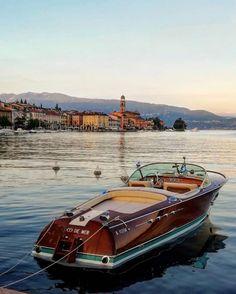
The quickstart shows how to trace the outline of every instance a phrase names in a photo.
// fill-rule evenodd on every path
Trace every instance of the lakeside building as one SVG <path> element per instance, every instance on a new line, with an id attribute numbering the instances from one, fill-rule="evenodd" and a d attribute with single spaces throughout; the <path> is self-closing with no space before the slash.
<path id="1" fill-rule="evenodd" d="M 47 123 L 49 127 L 49 128 L 53 129 L 57 129 L 60 128 L 61 124 L 61 113 L 57 111 L 53 110 L 46 110 L 45 112 L 46 116 L 45 114 L 45 120 Z"/>
<path id="2" fill-rule="evenodd" d="M 120 118 L 117 118 L 119 117 L 113 115 L 109 115 L 109 129 L 112 130 L 120 130 L 120 126 L 121 122 L 120 123 Z"/>
<path id="3" fill-rule="evenodd" d="M 61 117 L 61 127 L 64 129 L 70 126 L 71 125 L 70 122 L 70 115 L 68 113 L 64 112 L 62 112 Z"/>
<path id="4" fill-rule="evenodd" d="M 4 107 L 2 106 L 4 105 L 0 104 L 0 117 L 6 117 L 11 124 L 12 124 L 12 109 L 8 107 Z"/>
<path id="5" fill-rule="evenodd" d="M 14 103 L 5 103 L 1 102 L 1 108 L 0 115 L 2 116 L 6 116 L 9 120 L 12 123 L 13 127 L 20 121 L 21 121 L 22 127 L 27 125 L 28 120 L 38 120 L 40 124 L 41 123 L 42 123 L 47 126 L 47 128 L 55 129 L 60 127 L 62 123 L 62 112 L 54 110 L 37 107 L 33 105 L 26 103 L 12 102 Z"/>
<path id="6" fill-rule="evenodd" d="M 89 112 L 87 113 L 83 113 L 83 129 L 86 130 L 93 130 L 104 129 L 108 129 L 109 127 L 109 118 L 107 114 L 96 112 Z"/>
<path id="7" fill-rule="evenodd" d="M 138 111 L 127 111 L 125 97 L 123 94 L 120 100 L 120 110 L 112 112 L 108 115 L 100 112 L 91 112 L 87 111 L 81 112 L 73 110 L 69 111 L 61 111 L 58 106 L 54 109 L 43 108 L 41 104 L 40 108 L 34 104 L 32 105 L 26 102 L 17 102 L 5 103 L 0 101 L 0 116 L 6 116 L 14 128 L 20 127 L 25 128 L 34 120 L 38 122 L 39 126 L 51 129 L 68 128 L 83 130 L 102 130 L 100 129 L 121 130 L 148 129 L 152 128 L 153 122 L 143 119 Z"/>
<path id="8" fill-rule="evenodd" d="M 30 113 L 30 118 L 32 119 L 36 119 L 43 122 L 47 121 L 47 115 L 44 111 L 43 109 L 31 109 L 29 113 Z"/>
<path id="9" fill-rule="evenodd" d="M 152 126 L 152 122 L 146 120 L 141 117 L 139 112 L 137 111 L 127 111 L 126 108 L 125 96 L 123 94 L 120 99 L 120 109 L 121 110 L 112 112 L 110 115 L 114 116 L 120 119 L 120 127 L 122 130 L 127 129 L 146 129 Z"/>
<path id="10" fill-rule="evenodd" d="M 81 129 L 83 126 L 83 113 L 76 111 L 70 114 L 71 116 L 71 122 L 70 126 L 74 127 L 72 128 L 77 128 Z"/>

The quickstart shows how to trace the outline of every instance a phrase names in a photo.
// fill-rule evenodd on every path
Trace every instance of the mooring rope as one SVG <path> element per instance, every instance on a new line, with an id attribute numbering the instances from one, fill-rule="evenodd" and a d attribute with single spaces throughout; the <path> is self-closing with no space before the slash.
<path id="1" fill-rule="evenodd" d="M 8 269 L 3 272 L 0 273 L 0 276 L 4 275 L 9 272 L 16 267 L 18 266 L 16 265 L 19 265 L 22 261 L 26 259 L 26 257 L 30 256 L 30 253 L 29 252 L 27 253 L 14 265 Z"/>
<path id="2" fill-rule="evenodd" d="M 27 259 L 25 258 L 31 255 L 31 253 L 29 252 L 27 253 L 14 265 L 8 269 L 3 272 L 0 273 L 0 276 L 4 275 L 9 272 L 16 267 L 24 260 Z M 43 239 L 50 229 L 54 223 L 55 221 L 55 219 L 54 219 L 46 231 L 43 235 L 38 242 L 38 243 Z"/>
<path id="3" fill-rule="evenodd" d="M 50 268 L 56 264 L 57 264 L 68 256 L 72 253 L 77 250 L 88 241 L 92 238 L 100 231 L 112 221 L 117 219 L 117 215 L 116 217 L 108 222 L 104 223 L 98 230 L 87 239 L 78 246 L 68 253 L 62 257 L 51 264 L 38 271 L 27 276 L 18 280 L 11 282 L 5 285 L 1 286 L 2 288 L 6 288 L 15 284 L 19 283 L 28 279 L 41 273 Z"/>

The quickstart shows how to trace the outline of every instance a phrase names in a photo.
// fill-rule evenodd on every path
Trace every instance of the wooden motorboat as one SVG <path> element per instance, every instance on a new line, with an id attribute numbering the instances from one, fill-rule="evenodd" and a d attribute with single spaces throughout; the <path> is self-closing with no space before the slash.
<path id="1" fill-rule="evenodd" d="M 36 258 L 66 266 L 111 269 L 115 268 L 145 253 L 166 243 L 171 242 L 197 228 L 205 219 L 208 215 L 210 207 L 218 195 L 219 190 L 227 180 L 223 174 L 211 171 L 207 171 L 201 166 L 186 163 L 184 158 L 184 163 L 154 163 L 138 167 L 129 178 L 125 186 L 111 189 L 92 199 L 66 212 L 46 226 L 41 233 L 31 254 Z"/>

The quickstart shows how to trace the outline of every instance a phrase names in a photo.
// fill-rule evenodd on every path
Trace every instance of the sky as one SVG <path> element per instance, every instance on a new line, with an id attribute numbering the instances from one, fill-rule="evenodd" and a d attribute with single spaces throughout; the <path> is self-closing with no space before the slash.
<path id="1" fill-rule="evenodd" d="M 78 97 L 94 98 L 117 99 L 123 94 L 130 100 L 187 107 L 191 109 L 203 109 L 217 113 L 236 113 L 236 0 L 79 0 L 0 0 L 0 93 L 45 92 L 58 92 Z"/>

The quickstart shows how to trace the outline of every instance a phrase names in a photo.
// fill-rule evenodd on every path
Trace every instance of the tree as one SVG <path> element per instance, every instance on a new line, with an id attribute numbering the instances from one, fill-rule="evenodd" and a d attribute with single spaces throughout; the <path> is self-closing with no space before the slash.
<path id="1" fill-rule="evenodd" d="M 24 117 L 17 117 L 15 120 L 14 126 L 15 124 L 15 129 L 20 128 L 24 128 L 26 124 L 26 118 Z"/>
<path id="2" fill-rule="evenodd" d="M 164 122 L 158 117 L 156 117 L 152 119 L 154 124 L 153 127 L 154 130 L 164 130 Z"/>
<path id="3" fill-rule="evenodd" d="M 23 100 L 21 98 L 20 103 L 23 104 Z"/>
<path id="4" fill-rule="evenodd" d="M 176 119 L 175 123 L 174 121 L 173 129 L 179 131 L 183 131 L 187 128 L 187 124 L 185 122 L 182 118 L 177 118 L 179 119 Z"/>
<path id="5" fill-rule="evenodd" d="M 61 108 L 57 105 L 59 104 L 56 104 L 55 109 L 55 110 L 60 111 L 61 111 Z"/>
<path id="6" fill-rule="evenodd" d="M 25 98 L 24 103 L 25 104 L 27 104 L 27 100 Z"/>
<path id="7" fill-rule="evenodd" d="M 40 124 L 38 119 L 29 119 L 27 123 L 27 129 L 33 129 L 38 128 Z"/>
<path id="8" fill-rule="evenodd" d="M 2 127 L 11 126 L 12 124 L 9 120 L 7 116 L 1 116 L 0 119 L 0 124 Z"/>

